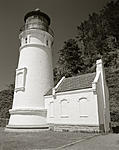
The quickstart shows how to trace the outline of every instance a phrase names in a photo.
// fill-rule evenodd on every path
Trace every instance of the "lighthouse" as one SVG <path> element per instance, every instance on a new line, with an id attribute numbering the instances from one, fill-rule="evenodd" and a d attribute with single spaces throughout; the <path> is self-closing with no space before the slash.
<path id="1" fill-rule="evenodd" d="M 21 28 L 19 37 L 20 41 L 19 56 L 18 66 L 16 70 L 16 73 L 15 86 L 13 104 L 12 109 L 9 110 L 10 114 L 10 119 L 7 128 L 26 129 L 33 129 L 37 128 L 40 129 L 44 129 L 48 128 L 48 126 L 46 120 L 47 111 L 45 108 L 44 100 L 44 96 L 53 86 L 53 77 L 52 58 L 53 34 L 53 33 L 49 26 L 50 26 L 50 19 L 48 15 L 42 12 L 38 9 L 35 10 L 27 13 L 24 18 L 24 27 Z"/>

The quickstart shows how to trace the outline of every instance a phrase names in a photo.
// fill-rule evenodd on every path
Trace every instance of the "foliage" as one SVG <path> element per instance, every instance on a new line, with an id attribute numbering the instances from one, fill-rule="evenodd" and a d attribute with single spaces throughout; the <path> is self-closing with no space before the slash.
<path id="1" fill-rule="evenodd" d="M 0 91 L 0 118 L 9 118 L 9 109 L 11 109 L 13 100 L 14 86 L 13 84 L 10 84 L 7 89 Z"/>
<path id="2" fill-rule="evenodd" d="M 119 35 L 119 31 L 117 30 L 115 31 L 114 27 L 117 28 L 115 25 L 115 24 L 119 24 L 119 20 L 118 22 L 119 16 L 119 4 L 117 3 L 111 2 L 107 4 L 107 6 L 98 14 L 94 13 L 91 15 L 89 15 L 89 19 L 86 21 L 82 22 L 80 26 L 78 26 L 78 32 L 77 36 L 76 36 L 79 43 L 79 47 L 83 42 L 83 49 L 85 58 L 84 62 L 88 60 L 88 66 L 86 63 L 88 70 L 94 64 L 97 58 L 102 58 L 104 62 L 105 67 L 118 67 L 118 50 L 119 46 L 118 43 Z M 118 8 L 117 6 L 118 4 Z"/>
<path id="3" fill-rule="evenodd" d="M 119 29 L 118 31 L 119 25 L 119 0 L 115 1 L 117 2 L 110 1 L 99 13 L 93 13 L 89 16 L 88 20 L 83 21 L 77 28 L 77 35 L 72 39 L 70 39 L 64 42 L 64 46 L 63 47 L 59 52 L 59 58 L 58 63 L 55 69 L 54 70 L 54 74 L 55 84 L 60 80 L 62 76 L 67 76 L 67 77 L 95 71 L 95 63 L 98 58 L 102 58 L 103 60 L 106 71 L 106 77 L 110 95 L 110 102 L 111 118 L 112 122 L 119 122 L 119 100 L 118 102 L 119 96 L 119 77 L 118 79 L 119 73 Z M 0 92 L 0 117 L 3 118 L 9 118 L 9 114 L 8 111 L 12 106 L 14 87 L 12 83 L 8 88 Z"/>
<path id="4" fill-rule="evenodd" d="M 54 70 L 55 77 L 59 78 L 56 80 L 60 79 L 60 77 L 65 75 L 67 77 L 78 74 L 78 73 L 82 72 L 84 65 L 83 63 L 82 52 L 78 45 L 77 41 L 74 39 L 69 39 L 68 41 L 64 42 L 65 44 L 64 46 L 59 52 L 60 57 L 59 57 L 57 69 L 56 67 Z"/>
<path id="5" fill-rule="evenodd" d="M 77 35 L 72 39 L 67 40 L 64 44 L 63 48 L 59 51 L 59 59 L 58 64 L 54 70 L 55 81 L 57 82 L 63 76 L 72 76 L 84 73 L 93 72 L 95 71 L 95 64 L 96 60 L 100 58 L 103 59 L 104 64 L 106 71 L 106 77 L 110 93 L 110 98 L 111 116 L 111 120 L 116 122 L 119 121 L 119 114 L 118 112 L 119 108 L 119 104 L 118 99 L 119 95 L 118 93 L 119 89 L 117 75 L 119 75 L 119 70 L 118 72 L 119 66 L 119 29 L 118 31 L 119 25 L 119 0 L 115 1 L 117 2 L 112 1 L 108 3 L 107 4 L 99 13 L 93 13 L 89 16 L 88 20 L 83 21 L 77 28 Z M 117 80 L 114 79 L 116 78 Z"/>
<path id="6" fill-rule="evenodd" d="M 54 68 L 55 81 L 59 80 L 63 75 L 68 76 L 77 75 L 83 73 L 89 72 L 93 72 L 95 68 L 95 63 L 98 58 L 102 58 L 104 63 L 104 67 L 109 67 L 118 68 L 119 66 L 118 52 L 119 46 L 119 32 L 118 28 L 119 24 L 119 0 L 118 1 L 114 3 L 113 1 L 109 2 L 100 12 L 99 14 L 95 13 L 89 16 L 88 20 L 83 21 L 77 28 L 77 34 L 75 38 L 67 40 L 64 44 L 63 48 L 59 51 L 59 60 L 57 65 L 55 69 Z"/>
<path id="7" fill-rule="evenodd" d="M 119 96 L 118 92 L 119 90 L 119 77 L 118 79 L 119 73 L 119 68 L 114 70 L 114 69 L 110 71 L 109 71 L 108 67 L 105 71 L 106 71 L 106 77 L 109 90 L 110 98 L 110 108 L 111 120 L 113 123 L 114 125 L 114 122 L 119 124 L 118 121 L 119 123 L 119 100 L 118 102 Z"/>

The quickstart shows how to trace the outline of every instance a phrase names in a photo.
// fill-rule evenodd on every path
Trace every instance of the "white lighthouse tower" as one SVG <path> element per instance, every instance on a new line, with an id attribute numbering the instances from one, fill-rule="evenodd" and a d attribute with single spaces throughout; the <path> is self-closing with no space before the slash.
<path id="1" fill-rule="evenodd" d="M 22 129 L 22 128 L 26 129 L 35 128 L 47 128 L 46 118 L 47 112 L 44 106 L 44 96 L 47 92 L 47 91 L 53 87 L 53 79 L 52 58 L 53 33 L 49 27 L 50 23 L 50 18 L 46 14 L 42 12 L 38 9 L 35 10 L 27 13 L 24 18 L 25 25 L 24 25 L 19 36 L 21 43 L 20 49 L 19 50 L 20 54 L 19 58 L 18 67 L 16 70 L 16 74 L 15 89 L 14 94 L 13 105 L 11 110 L 9 110 L 11 116 L 7 127 L 10 128 Z"/>

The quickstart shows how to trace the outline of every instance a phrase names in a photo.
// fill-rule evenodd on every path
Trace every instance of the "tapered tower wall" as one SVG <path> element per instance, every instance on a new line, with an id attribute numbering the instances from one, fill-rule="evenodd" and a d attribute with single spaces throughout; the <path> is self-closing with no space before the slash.
<path id="1" fill-rule="evenodd" d="M 21 43 L 20 49 L 19 50 L 20 54 L 19 59 L 18 66 L 16 70 L 16 74 L 15 87 L 13 103 L 12 109 L 10 111 L 11 116 L 10 117 L 9 123 L 7 127 L 12 128 L 42 128 L 47 127 L 46 119 L 47 111 L 45 110 L 44 103 L 44 96 L 47 92 L 49 89 L 53 87 L 53 78 L 52 57 L 53 33 L 49 28 L 50 20 L 48 16 L 40 11 L 41 10 L 37 10 L 29 13 L 25 16 L 25 25 L 21 32 L 19 36 Z"/>

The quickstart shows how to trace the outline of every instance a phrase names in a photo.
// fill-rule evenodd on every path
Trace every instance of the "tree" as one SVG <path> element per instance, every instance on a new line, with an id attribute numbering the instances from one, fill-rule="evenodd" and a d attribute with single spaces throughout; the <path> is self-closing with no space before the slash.
<path id="1" fill-rule="evenodd" d="M 76 75 L 80 73 L 82 73 L 93 72 L 95 68 L 95 63 L 97 59 L 102 58 L 104 63 L 104 66 L 107 67 L 118 68 L 119 64 L 118 52 L 119 46 L 119 33 L 118 29 L 119 21 L 119 0 L 118 1 L 114 3 L 113 1 L 109 2 L 100 12 L 99 14 L 93 12 L 91 16 L 90 14 L 88 20 L 83 21 L 77 28 L 77 35 L 72 39 L 67 40 L 64 44 L 63 48 L 59 51 L 59 58 L 57 67 L 54 69 L 55 75 L 55 80 L 56 80 L 60 79 L 63 75 L 68 76 Z"/>
<path id="2" fill-rule="evenodd" d="M 83 71 L 84 70 L 83 67 L 85 67 L 83 61 L 83 57 L 82 52 L 78 45 L 77 41 L 74 39 L 69 39 L 68 41 L 64 42 L 64 46 L 63 47 L 59 52 L 60 58 L 59 56 L 58 64 L 56 68 L 54 70 L 55 77 L 59 78 L 58 79 L 63 76 L 65 75 L 67 77 L 74 75 L 76 75 Z"/>
<path id="3" fill-rule="evenodd" d="M 14 86 L 14 84 L 10 84 L 7 88 L 7 89 L 0 91 L 0 118 L 9 118 L 9 109 L 11 109 L 13 100 Z"/>
<path id="4" fill-rule="evenodd" d="M 118 112 L 119 108 L 119 104 L 118 100 L 119 96 L 118 92 L 119 90 L 119 79 L 116 77 L 119 76 L 119 29 L 118 31 L 119 25 L 119 0 L 115 1 L 117 2 L 112 1 L 108 3 L 107 4 L 99 13 L 93 13 L 89 16 L 88 20 L 83 21 L 77 28 L 77 35 L 72 39 L 67 40 L 64 44 L 63 48 L 59 51 L 59 57 L 58 64 L 54 70 L 55 79 L 56 83 L 62 76 L 72 76 L 84 73 L 93 72 L 95 71 L 95 64 L 96 60 L 100 58 L 103 59 L 104 64 L 106 72 L 106 77 L 109 89 L 110 95 L 110 102 L 111 118 L 112 122 L 118 122 L 119 120 L 119 114 Z"/>
<path id="5" fill-rule="evenodd" d="M 95 62 L 97 58 L 102 58 L 104 62 L 105 67 L 114 66 L 116 65 L 117 67 L 117 62 L 116 62 L 118 54 L 117 51 L 117 46 L 116 37 L 110 33 L 108 32 L 109 28 L 109 23 L 106 19 L 105 15 L 101 13 L 99 14 L 94 13 L 91 15 L 89 15 L 89 20 L 85 21 L 77 28 L 78 30 L 78 35 L 76 36 L 79 43 L 79 47 L 83 42 L 83 49 L 85 58 L 89 60 L 87 61 L 90 62 L 87 67 L 90 68 Z M 114 58 L 116 59 L 111 59 Z"/>

